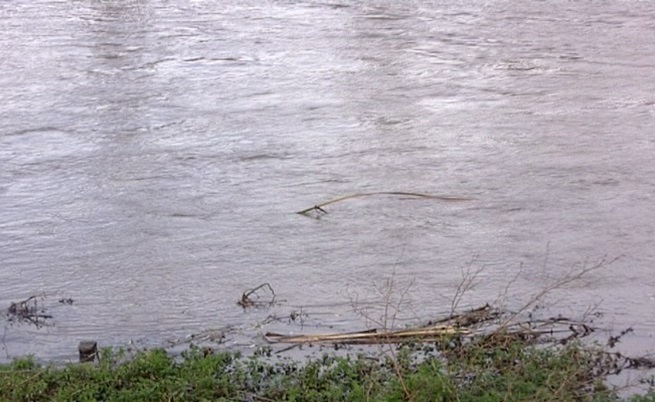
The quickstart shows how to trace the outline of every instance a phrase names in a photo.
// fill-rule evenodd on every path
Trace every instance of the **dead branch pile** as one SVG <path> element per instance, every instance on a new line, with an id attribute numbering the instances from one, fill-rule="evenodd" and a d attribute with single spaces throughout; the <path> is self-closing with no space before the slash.
<path id="1" fill-rule="evenodd" d="M 407 342 L 435 342 L 441 340 L 446 336 L 459 335 L 465 337 L 478 337 L 482 336 L 509 337 L 526 341 L 541 342 L 552 341 L 556 336 L 558 342 L 565 343 L 574 338 L 583 338 L 595 330 L 587 324 L 560 317 L 543 320 L 535 320 L 506 323 L 502 323 L 502 312 L 486 305 L 479 308 L 438 320 L 416 328 L 396 330 L 382 329 L 374 329 L 356 332 L 336 334 L 320 334 L 287 336 L 275 333 L 265 333 L 265 339 L 271 343 L 312 344 L 318 343 L 349 344 L 391 344 Z"/>
<path id="2" fill-rule="evenodd" d="M 345 333 L 298 335 L 286 335 L 268 332 L 264 336 L 266 341 L 273 344 L 291 344 L 278 353 L 300 345 L 309 344 L 355 345 L 436 343 L 445 359 L 465 352 L 464 348 L 457 347 L 473 341 L 485 348 L 504 348 L 516 341 L 526 345 L 564 345 L 573 340 L 585 338 L 597 330 L 587 323 L 559 316 L 545 319 L 530 318 L 523 321 L 515 320 L 516 315 L 493 308 L 488 305 L 434 321 L 418 327 L 398 330 L 374 329 Z M 626 369 L 655 368 L 655 359 L 648 357 L 629 357 L 616 352 L 599 349 L 592 352 L 595 370 L 601 375 L 617 374 Z M 610 338 L 608 345 L 612 349 L 624 335 L 633 331 L 631 327 Z"/>
<path id="3" fill-rule="evenodd" d="M 52 319 L 51 315 L 45 313 L 45 309 L 39 305 L 37 296 L 32 296 L 22 301 L 16 302 L 12 302 L 7 310 L 8 321 L 13 322 L 25 322 L 33 324 L 39 327 L 45 324 L 47 319 Z"/>

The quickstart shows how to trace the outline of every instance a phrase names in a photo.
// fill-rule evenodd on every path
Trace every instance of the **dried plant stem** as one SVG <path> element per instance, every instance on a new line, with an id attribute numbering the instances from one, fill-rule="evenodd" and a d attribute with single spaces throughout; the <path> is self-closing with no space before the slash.
<path id="1" fill-rule="evenodd" d="M 573 269 L 560 278 L 545 286 L 537 293 L 530 297 L 530 299 L 520 308 L 503 321 L 498 328 L 506 328 L 518 316 L 533 306 L 547 295 L 557 289 L 562 288 L 572 283 L 582 280 L 587 274 L 600 269 L 612 263 L 618 259 L 618 257 L 608 261 L 604 258 L 603 258 L 591 266 L 584 266 L 577 271 L 573 271 Z"/>
<path id="2" fill-rule="evenodd" d="M 439 196 L 421 193 L 409 192 L 368 192 L 364 193 L 357 193 L 341 197 L 319 204 L 313 206 L 297 212 L 298 214 L 305 215 L 313 210 L 317 210 L 326 213 L 323 209 L 325 206 L 350 199 L 357 198 L 381 195 L 393 195 L 406 196 L 420 198 L 434 199 L 444 201 L 469 201 L 474 199 L 469 198 L 451 197 Z"/>
<path id="3" fill-rule="evenodd" d="M 486 269 L 485 265 L 474 269 L 473 265 L 477 260 L 477 255 L 470 260 L 466 267 L 462 268 L 462 278 L 451 301 L 451 309 L 450 316 L 453 317 L 464 295 L 473 290 L 477 284 L 477 277 Z"/>

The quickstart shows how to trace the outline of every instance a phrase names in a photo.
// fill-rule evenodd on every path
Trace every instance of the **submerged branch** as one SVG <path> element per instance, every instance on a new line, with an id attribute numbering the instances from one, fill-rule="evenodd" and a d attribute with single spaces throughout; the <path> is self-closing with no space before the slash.
<path id="1" fill-rule="evenodd" d="M 327 212 L 322 208 L 328 205 L 336 203 L 350 199 L 381 195 L 393 195 L 432 199 L 451 202 L 458 201 L 469 201 L 473 200 L 472 198 L 450 197 L 411 192 L 368 192 L 364 193 L 357 193 L 341 197 L 319 204 L 313 206 L 297 212 L 298 214 L 305 215 L 312 211 L 318 211 L 326 214 Z"/>
<path id="2" fill-rule="evenodd" d="M 44 309 L 39 305 L 37 296 L 34 295 L 22 301 L 16 302 L 12 302 L 7 310 L 8 320 L 11 322 L 24 322 L 33 324 L 37 327 L 40 327 L 46 324 L 46 320 L 53 318 L 52 315 L 46 314 Z"/>
<path id="3" fill-rule="evenodd" d="M 240 299 L 237 303 L 240 306 L 244 308 L 253 307 L 271 306 L 275 304 L 276 295 L 273 289 L 269 283 L 264 283 L 256 287 L 243 293 Z M 257 292 L 260 290 L 266 288 L 269 290 L 271 295 L 270 299 L 264 301 L 260 301 L 260 296 Z"/>

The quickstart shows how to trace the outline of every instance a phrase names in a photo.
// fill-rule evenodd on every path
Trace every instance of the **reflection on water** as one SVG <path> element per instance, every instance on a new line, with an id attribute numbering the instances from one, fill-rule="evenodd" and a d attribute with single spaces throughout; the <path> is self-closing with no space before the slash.
<path id="1" fill-rule="evenodd" d="M 314 323 L 348 330 L 364 325 L 352 304 L 381 303 L 375 286 L 392 276 L 400 288 L 412 285 L 402 319 L 424 319 L 449 308 L 464 266 L 485 267 L 478 287 L 463 303 L 493 302 L 513 279 L 507 302 L 516 305 L 572 266 L 621 257 L 583 283 L 554 294 L 569 315 L 599 302 L 608 328 L 636 327 L 635 346 L 643 348 L 655 325 L 649 314 L 655 301 L 652 201 L 655 192 L 654 85 L 653 11 L 644 4 L 516 4 L 399 2 L 246 2 L 237 5 L 179 1 L 58 2 L 42 0 L 0 4 L 0 260 L 1 305 L 40 294 L 57 323 L 43 330 L 8 326 L 3 345 L 6 357 L 30 352 L 43 357 L 70 357 L 77 340 L 90 337 L 106 344 L 145 339 L 153 343 L 213 327 L 232 325 L 243 329 L 231 342 L 244 346 L 258 340 L 252 324 L 272 313 L 283 317 L 302 307 Z M 450 203 L 399 197 L 360 198 L 332 205 L 321 220 L 308 219 L 293 212 L 349 193 L 403 191 L 475 198 L 469 202 Z M 243 291 L 266 281 L 284 302 L 273 311 L 245 312 L 235 304 Z M 56 303 L 62 297 L 75 299 L 73 306 Z"/>

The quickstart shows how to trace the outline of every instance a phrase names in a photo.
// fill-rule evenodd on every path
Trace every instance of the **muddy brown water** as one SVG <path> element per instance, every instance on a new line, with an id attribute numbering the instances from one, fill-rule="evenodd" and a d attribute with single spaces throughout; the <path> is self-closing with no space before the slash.
<path id="1" fill-rule="evenodd" d="M 615 333 L 632 325 L 635 330 L 621 345 L 631 350 L 652 351 L 655 347 L 655 40 L 655 7 L 644 1 L 515 2 L 461 1 L 250 1 L 232 2 L 165 0 L 95 1 L 11 0 L 0 3 L 0 307 L 37 295 L 53 320 L 43 328 L 3 322 L 0 360 L 31 353 L 42 359 L 74 359 L 78 340 L 95 339 L 102 345 L 136 343 L 154 345 L 211 328 L 233 327 L 226 345 L 246 348 L 261 342 L 262 331 L 300 332 L 358 330 L 382 316 L 384 303 L 394 307 L 403 298 L 395 324 L 413 323 L 449 311 L 464 270 L 480 271 L 475 289 L 467 291 L 458 306 L 474 306 L 499 299 L 513 310 L 569 270 L 613 260 L 581 281 L 555 291 L 543 305 L 548 313 L 580 316 L 593 307 L 595 323 Z M 364 192 L 413 192 L 475 199 L 459 202 L 388 195 L 355 198 L 327 206 L 328 214 L 317 220 L 293 213 L 340 196 Z M 236 303 L 244 290 L 269 282 L 279 303 L 273 308 L 243 311 Z"/>

